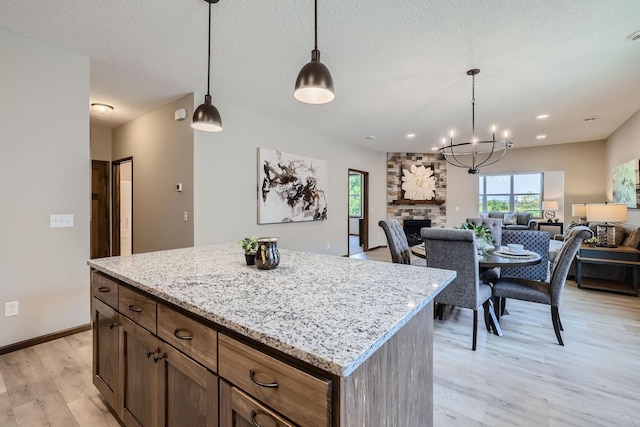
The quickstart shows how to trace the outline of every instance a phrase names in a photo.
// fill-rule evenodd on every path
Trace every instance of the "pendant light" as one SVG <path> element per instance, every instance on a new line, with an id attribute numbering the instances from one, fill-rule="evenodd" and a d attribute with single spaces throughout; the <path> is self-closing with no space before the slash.
<path id="1" fill-rule="evenodd" d="M 324 104 L 332 101 L 335 97 L 332 77 L 327 67 L 320 62 L 320 51 L 318 50 L 317 35 L 317 0 L 314 0 L 314 26 L 315 42 L 311 57 L 311 61 L 303 66 L 297 78 L 294 93 L 294 97 L 301 102 L 311 104 Z"/>
<path id="2" fill-rule="evenodd" d="M 203 104 L 199 105 L 194 112 L 191 126 L 195 129 L 210 132 L 218 132 L 222 130 L 221 116 L 216 107 L 211 103 L 210 86 L 211 51 L 211 3 L 216 3 L 220 0 L 205 0 L 209 5 L 209 16 L 208 39 L 208 60 L 207 83 L 207 93 Z"/>

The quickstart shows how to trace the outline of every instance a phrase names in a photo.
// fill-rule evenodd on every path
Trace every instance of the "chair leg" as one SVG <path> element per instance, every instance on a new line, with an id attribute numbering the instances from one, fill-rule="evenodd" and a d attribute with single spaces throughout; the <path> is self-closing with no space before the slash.
<path id="1" fill-rule="evenodd" d="M 496 319 L 499 321 L 500 318 L 502 313 L 501 312 L 500 308 L 501 306 L 501 302 L 502 298 L 500 297 L 494 297 L 494 301 L 495 313 Z"/>
<path id="2" fill-rule="evenodd" d="M 559 345 L 564 346 L 564 344 L 561 337 L 560 330 L 560 324 L 559 311 L 557 306 L 551 306 L 551 311 L 552 321 L 554 328 L 555 333 L 559 343 Z"/>
<path id="3" fill-rule="evenodd" d="M 491 299 L 489 299 L 483 304 L 485 315 L 485 322 L 489 322 L 488 330 L 492 329 L 494 334 L 498 336 L 503 336 L 503 334 Z"/>
<path id="4" fill-rule="evenodd" d="M 439 303 L 435 303 L 434 318 L 435 319 L 443 320 L 443 314 L 445 306 L 444 304 Z"/>
<path id="5" fill-rule="evenodd" d="M 475 308 L 473 311 L 473 329 L 472 350 L 476 352 L 477 336 L 478 316 L 477 310 Z"/>
<path id="6" fill-rule="evenodd" d="M 489 301 L 491 300 L 488 300 L 483 303 L 484 315 L 485 324 L 487 331 L 491 331 L 492 329 L 491 318 L 489 312 L 490 303 Z"/>
<path id="7" fill-rule="evenodd" d="M 558 316 L 559 328 L 561 331 L 564 331 L 562 323 L 558 312 Z"/>

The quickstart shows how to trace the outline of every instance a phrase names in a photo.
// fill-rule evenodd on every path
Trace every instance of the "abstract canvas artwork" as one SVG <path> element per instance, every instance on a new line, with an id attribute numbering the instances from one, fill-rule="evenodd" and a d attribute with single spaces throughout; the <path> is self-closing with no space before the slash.
<path id="1" fill-rule="evenodd" d="M 258 224 L 327 220 L 327 189 L 328 185 L 326 161 L 259 147 L 258 152 Z"/>
<path id="2" fill-rule="evenodd" d="M 613 184 L 613 199 L 614 203 L 622 203 L 626 204 L 628 208 L 636 209 L 640 209 L 640 160 L 636 159 L 624 163 L 613 168 L 612 174 Z"/>

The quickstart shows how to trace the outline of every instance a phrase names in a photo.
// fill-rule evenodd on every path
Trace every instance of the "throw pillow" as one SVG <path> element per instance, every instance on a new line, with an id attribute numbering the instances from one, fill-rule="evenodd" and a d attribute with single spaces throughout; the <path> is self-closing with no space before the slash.
<path id="1" fill-rule="evenodd" d="M 517 224 L 520 225 L 529 225 L 529 222 L 532 216 L 532 214 L 528 212 L 518 212 L 520 213 L 516 213 L 517 217 Z"/>
<path id="2" fill-rule="evenodd" d="M 622 245 L 624 241 L 627 234 L 627 230 L 622 226 L 615 225 L 615 245 L 618 246 Z"/>
<path id="3" fill-rule="evenodd" d="M 517 223 L 517 215 L 514 213 L 505 213 L 504 215 L 503 224 L 506 225 L 516 225 Z"/>
<path id="4" fill-rule="evenodd" d="M 627 247 L 636 248 L 640 245 L 640 228 L 636 228 L 635 231 L 630 232 L 627 236 L 623 244 L 623 246 Z"/>

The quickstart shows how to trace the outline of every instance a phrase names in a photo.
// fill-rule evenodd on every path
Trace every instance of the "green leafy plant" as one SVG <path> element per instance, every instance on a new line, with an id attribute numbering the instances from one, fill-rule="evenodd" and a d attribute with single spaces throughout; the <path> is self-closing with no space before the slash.
<path id="1" fill-rule="evenodd" d="M 477 240 L 481 240 L 488 244 L 492 240 L 492 235 L 491 231 L 488 227 L 479 224 L 477 225 L 470 224 L 465 222 L 461 224 L 460 229 L 473 230 L 475 234 Z"/>
<path id="2" fill-rule="evenodd" d="M 584 242 L 589 244 L 596 243 L 597 243 L 597 239 L 596 237 L 592 237 L 590 238 L 585 240 Z"/>
<path id="3" fill-rule="evenodd" d="M 257 250 L 258 245 L 257 242 L 257 238 L 256 236 L 252 236 L 250 237 L 246 237 L 238 241 L 238 242 L 242 247 L 243 251 L 247 254 L 255 254 Z"/>

